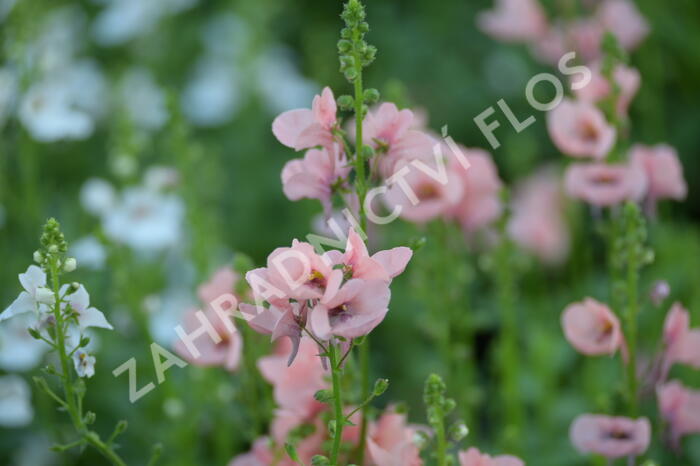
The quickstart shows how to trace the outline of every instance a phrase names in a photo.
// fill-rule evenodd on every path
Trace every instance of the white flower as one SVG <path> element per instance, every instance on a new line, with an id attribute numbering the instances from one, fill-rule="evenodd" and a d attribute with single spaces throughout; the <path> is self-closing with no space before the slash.
<path id="1" fill-rule="evenodd" d="M 44 355 L 49 348 L 44 342 L 34 339 L 27 331 L 28 328 L 37 324 L 36 317 L 32 314 L 26 313 L 17 316 L 6 322 L 0 323 L 0 368 L 9 371 L 24 371 L 33 369 L 40 363 Z"/>
<path id="2" fill-rule="evenodd" d="M 318 88 L 317 84 L 301 75 L 292 60 L 289 51 L 283 48 L 273 48 L 260 56 L 257 63 L 257 78 L 256 82 L 259 87 L 259 91 L 271 113 L 278 113 L 307 105 L 312 99 Z"/>
<path id="3" fill-rule="evenodd" d="M 230 64 L 215 58 L 206 58 L 199 61 L 191 79 L 184 91 L 182 101 L 183 112 L 190 121 L 195 125 L 207 127 L 220 125 L 226 122 L 236 114 L 241 106 L 243 94 L 238 74 Z"/>
<path id="4" fill-rule="evenodd" d="M 106 252 L 104 246 L 96 237 L 89 235 L 71 243 L 70 251 L 80 263 L 82 267 L 98 270 L 103 268 L 106 258 Z"/>
<path id="5" fill-rule="evenodd" d="M 20 377 L 16 375 L 7 375 L 5 376 L 0 376 L 0 426 L 12 428 L 23 427 L 31 423 L 33 416 L 33 409 L 31 403 L 31 393 L 29 385 Z"/>
<path id="6" fill-rule="evenodd" d="M 113 328 L 106 319 L 103 313 L 94 307 L 90 307 L 89 294 L 83 285 L 80 285 L 76 291 L 64 298 L 65 303 L 64 306 L 69 306 L 77 315 L 78 324 L 81 330 L 90 327 L 98 327 L 112 330 Z M 61 288 L 60 292 L 63 296 L 69 288 L 69 284 L 65 284 Z"/>
<path id="7" fill-rule="evenodd" d="M 155 165 L 148 168 L 145 173 L 143 183 L 145 187 L 154 191 L 162 191 L 168 188 L 174 187 L 179 183 L 180 179 L 179 173 L 176 169 L 172 167 Z"/>
<path id="8" fill-rule="evenodd" d="M 127 189 L 123 192 L 122 201 L 103 216 L 103 228 L 107 236 L 116 241 L 124 243 L 139 251 L 158 250 L 174 246 L 180 241 L 182 224 L 184 213 L 184 207 L 180 198 L 174 195 L 155 192 L 147 188 L 136 187 Z"/>
<path id="9" fill-rule="evenodd" d="M 35 265 L 30 265 L 25 273 L 19 275 L 19 280 L 24 289 L 12 304 L 0 314 L 0 322 L 22 313 L 33 312 L 39 312 L 47 309 L 41 304 L 53 304 L 54 294 L 46 288 L 47 280 L 45 272 L 39 267 Z M 47 297 L 50 293 L 51 298 Z"/>
<path id="10" fill-rule="evenodd" d="M 75 369 L 79 377 L 85 377 L 89 378 L 93 376 L 95 372 L 94 366 L 96 361 L 95 357 L 87 353 L 81 349 L 79 349 L 74 352 L 73 359 Z"/>
<path id="11" fill-rule="evenodd" d="M 69 273 L 73 271 L 77 268 L 77 260 L 73 257 L 69 257 L 68 259 L 67 257 L 63 265 L 63 270 L 67 273 Z"/>
<path id="12" fill-rule="evenodd" d="M 114 206 L 116 199 L 116 194 L 112 185 L 108 182 L 100 178 L 89 178 L 83 185 L 80 192 L 80 200 L 82 205 L 85 210 L 94 215 L 101 215 L 105 213 Z"/>
<path id="13" fill-rule="evenodd" d="M 141 68 L 135 68 L 128 71 L 123 79 L 121 86 L 121 99 L 131 120 L 138 126 L 147 130 L 156 130 L 161 128 L 167 121 L 169 116 L 166 103 L 166 97 L 164 93 L 157 85 L 152 75 L 148 70 Z"/>

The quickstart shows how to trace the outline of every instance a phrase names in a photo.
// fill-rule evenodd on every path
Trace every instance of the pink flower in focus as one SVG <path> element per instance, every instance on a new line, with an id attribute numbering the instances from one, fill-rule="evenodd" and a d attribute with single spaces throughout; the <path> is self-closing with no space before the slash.
<path id="1" fill-rule="evenodd" d="M 357 338 L 367 334 L 377 326 L 384 318 L 387 312 L 391 293 L 387 283 L 380 280 L 371 280 L 351 279 L 343 284 L 343 273 L 339 270 L 334 270 L 330 278 L 324 296 L 311 311 L 309 319 L 313 332 L 321 339 L 326 340 L 333 336 L 338 336 L 350 339 Z"/>
<path id="2" fill-rule="evenodd" d="M 570 344 L 580 352 L 587 355 L 593 355 L 614 354 L 623 344 L 623 337 L 618 319 L 607 306 L 591 298 L 587 298 L 582 302 L 578 302 L 568 305 L 562 315 L 562 326 L 566 337 Z"/>
<path id="3" fill-rule="evenodd" d="M 463 196 L 463 184 L 459 173 L 446 166 L 444 166 L 446 182 L 434 173 L 429 174 L 413 165 L 408 167 L 402 182 L 392 183 L 384 198 L 385 202 L 390 210 L 401 208 L 400 216 L 410 221 L 418 223 L 424 223 L 447 214 L 453 209 L 457 207 Z M 439 170 L 426 164 L 432 170 Z M 400 184 L 405 182 L 407 186 Z"/>
<path id="4" fill-rule="evenodd" d="M 661 386 L 657 387 L 657 396 L 659 405 L 659 409 L 663 418 L 669 425 L 672 443 L 675 447 L 679 447 L 680 437 L 685 435 L 695 433 L 700 433 L 700 391 L 692 390 L 685 388 L 682 384 L 677 381 L 672 381 Z"/>
<path id="5" fill-rule="evenodd" d="M 690 317 L 688 311 L 679 303 L 674 303 L 666 317 L 664 325 L 664 342 L 666 347 L 663 374 L 666 375 L 673 364 L 678 363 L 688 365 L 700 370 L 700 329 L 696 328 L 690 329 Z"/>
<path id="6" fill-rule="evenodd" d="M 389 250 L 380 251 L 369 257 L 366 245 L 362 239 L 353 228 L 349 228 L 348 238 L 344 255 L 337 254 L 334 263 L 345 265 L 345 271 L 349 273 L 352 278 L 356 278 L 368 280 L 377 279 L 390 283 L 392 279 L 404 271 L 413 254 L 410 248 L 404 247 L 396 247 Z"/>
<path id="7" fill-rule="evenodd" d="M 222 317 L 210 307 L 203 311 L 192 309 L 185 313 L 183 327 L 186 334 L 190 334 L 204 325 L 200 319 L 204 318 L 215 331 L 218 342 L 207 333 L 202 334 L 192 342 L 196 351 L 191 350 L 180 338 L 175 342 L 174 349 L 182 358 L 194 365 L 203 367 L 222 366 L 229 371 L 234 371 L 238 369 L 241 357 L 242 347 L 242 338 L 230 319 L 226 322 L 222 321 Z"/>
<path id="8" fill-rule="evenodd" d="M 493 457 L 487 454 L 483 454 L 477 449 L 472 447 L 465 451 L 459 452 L 459 462 L 460 466 L 525 466 L 525 463 L 517 457 L 509 455 L 501 455 Z"/>
<path id="9" fill-rule="evenodd" d="M 603 161 L 615 143 L 616 133 L 615 128 L 608 124 L 602 112 L 590 102 L 580 101 L 574 101 L 565 97 L 561 103 L 547 114 L 547 128 L 553 142 L 562 153 L 574 157 L 590 157 Z"/>
<path id="10" fill-rule="evenodd" d="M 654 204 L 657 200 L 668 198 L 678 200 L 686 199 L 687 191 L 687 185 L 683 173 L 683 168 L 680 162 L 675 149 L 665 143 L 654 146 L 646 146 L 637 144 L 631 148 L 629 156 L 632 163 L 637 164 L 642 167 L 647 176 L 649 183 L 647 195 L 650 201 Z"/>
<path id="11" fill-rule="evenodd" d="M 406 424 L 406 416 L 389 410 L 381 416 L 376 423 L 370 425 L 367 443 L 367 448 L 371 465 L 378 466 L 422 466 L 423 462 L 420 457 L 420 452 L 414 441 L 416 429 Z"/>
<path id="12" fill-rule="evenodd" d="M 504 41 L 521 42 L 533 41 L 542 36 L 547 28 L 547 21 L 541 6 L 537 0 L 496 0 L 496 5 L 494 9 L 480 13 L 477 18 L 478 27 L 487 34 L 493 37 Z"/>
<path id="13" fill-rule="evenodd" d="M 512 207 L 512 216 L 508 227 L 508 231 L 513 240 L 524 249 L 534 254 L 543 261 L 550 264 L 560 264 L 566 257 L 569 250 L 569 234 L 564 217 L 564 206 L 562 201 L 559 177 L 554 172 L 547 170 L 530 178 L 516 190 Z"/>
<path id="14" fill-rule="evenodd" d="M 363 124 L 363 142 L 373 147 L 377 152 L 377 160 L 379 171 L 383 177 L 388 178 L 393 174 L 400 162 L 406 162 L 416 159 L 421 159 L 431 155 L 435 141 L 424 132 L 415 129 L 414 114 L 408 109 L 399 110 L 394 103 L 382 103 L 377 110 L 368 112 Z"/>
<path id="15" fill-rule="evenodd" d="M 282 337 L 289 337 L 291 344 L 291 350 L 288 356 L 288 365 L 291 365 L 297 355 L 302 334 L 302 330 L 305 326 L 307 315 L 307 307 L 305 303 L 293 302 L 280 302 L 276 305 L 271 303 L 268 307 L 259 307 L 255 305 L 244 303 L 239 304 L 239 309 L 244 317 L 252 328 L 259 333 L 263 334 L 270 335 L 273 342 L 278 340 Z"/>
<path id="16" fill-rule="evenodd" d="M 576 418 L 570 427 L 570 439 L 575 448 L 582 453 L 595 453 L 611 459 L 641 455 L 646 451 L 649 445 L 651 433 L 651 427 L 648 418 L 631 419 L 624 417 L 613 417 L 602 415 L 585 414 Z"/>
<path id="17" fill-rule="evenodd" d="M 617 65 L 613 71 L 613 79 L 619 88 L 619 92 L 618 99 L 616 103 L 617 114 L 621 116 L 625 115 L 633 98 L 639 89 L 641 78 L 639 73 L 636 69 L 622 65 Z M 611 86 L 607 79 L 602 75 L 601 70 L 600 63 L 596 62 L 595 64 L 588 66 L 592 73 L 591 80 L 588 84 L 580 89 L 574 91 L 577 97 L 584 101 L 595 103 L 608 97 L 611 92 Z"/>
<path id="18" fill-rule="evenodd" d="M 592 163 L 590 164 L 574 164 L 568 167 L 565 176 L 565 186 L 567 194 L 572 197 L 580 199 L 592 205 L 602 207 L 617 205 L 625 201 L 640 201 L 646 193 L 648 182 L 646 175 L 638 164 L 616 164 Z"/>
<path id="19" fill-rule="evenodd" d="M 332 206 L 332 197 L 334 185 L 346 178 L 351 170 L 343 153 L 335 146 L 331 144 L 331 149 L 312 149 L 307 151 L 303 159 L 295 159 L 286 163 L 281 174 L 281 178 L 284 193 L 289 200 L 296 201 L 304 198 L 320 200 L 326 214 L 330 213 Z"/>
<path id="20" fill-rule="evenodd" d="M 649 27 L 647 22 L 638 10 L 633 1 L 627 0 L 605 0 L 600 6 L 596 14 L 598 20 L 604 28 L 614 34 L 622 47 L 628 51 L 634 49 L 646 36 L 649 32 Z"/>
<path id="21" fill-rule="evenodd" d="M 470 164 L 469 168 L 465 168 L 455 157 L 450 160 L 450 171 L 457 174 L 461 178 L 463 186 L 462 199 L 448 212 L 448 218 L 454 218 L 459 222 L 465 232 L 470 233 L 486 227 L 499 218 L 503 209 L 500 194 L 502 183 L 498 175 L 496 166 L 488 153 L 480 149 L 473 149 L 461 148 Z"/>
<path id="22" fill-rule="evenodd" d="M 312 103 L 312 109 L 296 109 L 285 112 L 274 119 L 272 126 L 273 133 L 281 143 L 296 150 L 300 150 L 320 146 L 329 148 L 333 145 L 334 137 L 332 131 L 336 125 L 336 102 L 330 87 L 325 87 L 320 95 L 315 96 Z"/>

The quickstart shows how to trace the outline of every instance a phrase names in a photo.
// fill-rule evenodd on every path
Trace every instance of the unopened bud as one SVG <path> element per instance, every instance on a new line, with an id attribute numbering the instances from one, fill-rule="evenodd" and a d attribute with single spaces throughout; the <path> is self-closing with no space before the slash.
<path id="1" fill-rule="evenodd" d="M 69 273 L 73 271 L 77 268 L 77 262 L 75 258 L 71 257 L 70 257 L 65 260 L 63 267 L 64 272 Z"/>
<path id="2" fill-rule="evenodd" d="M 43 260 L 43 254 L 38 250 L 33 253 L 33 260 L 37 263 L 41 264 Z"/>

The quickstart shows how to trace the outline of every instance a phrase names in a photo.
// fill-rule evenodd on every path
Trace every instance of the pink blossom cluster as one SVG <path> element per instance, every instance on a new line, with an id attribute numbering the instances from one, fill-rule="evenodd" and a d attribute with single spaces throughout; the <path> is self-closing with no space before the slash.
<path id="1" fill-rule="evenodd" d="M 649 372 L 650 382 L 655 386 L 660 412 L 668 426 L 670 441 L 677 446 L 681 435 L 700 432 L 700 392 L 686 388 L 678 381 L 667 381 L 669 371 L 674 364 L 682 364 L 700 369 L 700 329 L 690 329 L 689 314 L 679 303 L 674 303 L 666 317 L 663 333 L 664 348 Z M 646 451 L 650 440 L 650 425 L 646 418 L 634 419 L 585 414 L 577 418 L 572 425 L 570 435 L 573 443 L 580 452 L 592 452 L 611 458 L 615 458 L 640 455 Z M 586 298 L 583 302 L 571 303 L 562 314 L 562 326 L 566 338 L 573 347 L 584 355 L 613 355 L 620 350 L 626 363 L 628 358 L 623 329 L 615 313 L 606 305 L 591 298 Z"/>
<path id="2" fill-rule="evenodd" d="M 334 249 L 319 255 L 310 243 L 294 240 L 291 247 L 276 248 L 268 257 L 266 266 L 251 271 L 246 274 L 246 279 L 251 289 L 255 304 L 241 303 L 239 308 L 251 327 L 262 334 L 271 334 L 273 341 L 283 336 L 291 338 L 293 345 L 289 360 L 290 365 L 296 356 L 303 331 L 322 341 L 338 338 L 347 341 L 366 335 L 382 321 L 387 313 L 391 294 L 389 286 L 393 278 L 402 273 L 413 255 L 408 247 L 401 247 L 380 251 L 370 256 L 363 240 L 354 230 L 350 228 L 344 253 Z"/>

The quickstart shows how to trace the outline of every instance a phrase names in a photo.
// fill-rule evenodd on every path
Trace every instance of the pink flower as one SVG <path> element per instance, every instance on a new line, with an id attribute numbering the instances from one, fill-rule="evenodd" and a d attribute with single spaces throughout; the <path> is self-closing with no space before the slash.
<path id="1" fill-rule="evenodd" d="M 435 141 L 430 136 L 423 132 L 415 129 L 414 115 L 409 109 L 399 110 L 394 103 L 383 103 L 374 111 L 369 111 L 363 123 L 363 143 L 373 147 L 377 152 L 377 162 L 380 173 L 386 178 L 390 177 L 395 171 L 399 163 L 432 156 Z"/>
<path id="2" fill-rule="evenodd" d="M 651 427 L 648 419 L 643 417 L 635 420 L 624 417 L 613 417 L 602 415 L 585 414 L 576 418 L 570 427 L 570 439 L 575 448 L 582 453 L 595 453 L 612 459 L 621 457 L 638 456 L 644 453 L 649 445 L 651 433 Z"/>
<path id="3" fill-rule="evenodd" d="M 569 249 L 569 234 L 564 217 L 564 207 L 561 197 L 560 181 L 556 174 L 550 171 L 545 171 L 531 177 L 517 189 L 514 198 L 512 208 L 513 213 L 508 227 L 508 231 L 513 240 L 524 249 L 534 254 L 543 261 L 550 264 L 559 264 L 565 259 Z"/>
<path id="4" fill-rule="evenodd" d="M 297 109 L 284 112 L 273 121 L 272 128 L 273 133 L 281 143 L 296 150 L 300 150 L 318 146 L 331 147 L 334 141 L 333 130 L 336 125 L 336 104 L 331 88 L 325 87 L 320 95 L 315 96 L 312 103 L 312 109 Z"/>
<path id="5" fill-rule="evenodd" d="M 238 456 L 234 458 L 229 462 L 228 466 L 269 466 L 274 460 L 274 456 L 275 456 L 270 447 L 270 439 L 265 437 L 257 439 L 254 443 L 252 450 L 249 452 Z"/>
<path id="6" fill-rule="evenodd" d="M 203 304 L 210 305 L 215 302 L 221 297 L 227 294 L 233 294 L 235 285 L 239 281 L 239 276 L 234 272 L 232 268 L 228 266 L 225 266 L 218 269 L 212 276 L 209 281 L 199 286 L 198 291 L 198 296 Z"/>
<path id="7" fill-rule="evenodd" d="M 389 250 L 380 251 L 370 256 L 364 242 L 354 229 L 350 228 L 348 234 L 348 238 L 344 255 L 337 254 L 334 263 L 339 264 L 343 264 L 345 271 L 353 278 L 358 278 L 368 280 L 377 279 L 390 283 L 392 279 L 404 271 L 413 254 L 410 248 L 404 247 L 396 247 Z"/>
<path id="8" fill-rule="evenodd" d="M 250 326 L 259 333 L 270 335 L 273 342 L 278 340 L 282 337 L 288 337 L 291 343 L 291 350 L 288 356 L 288 365 L 291 365 L 297 355 L 302 334 L 302 330 L 306 324 L 307 312 L 307 307 L 305 303 L 293 302 L 285 302 L 281 301 L 277 305 L 271 304 L 267 307 L 241 303 L 238 308 Z"/>
<path id="9" fill-rule="evenodd" d="M 371 465 L 382 466 L 422 466 L 423 462 L 420 457 L 420 452 L 414 441 L 416 429 L 406 424 L 406 416 L 390 410 L 384 413 L 377 422 L 370 425 L 367 443 L 367 448 Z"/>
<path id="10" fill-rule="evenodd" d="M 613 71 L 613 80 L 619 88 L 619 93 L 616 105 L 617 113 L 621 116 L 625 115 L 630 104 L 640 85 L 641 78 L 639 73 L 636 69 L 622 65 L 617 65 Z M 611 92 L 611 87 L 609 82 L 601 73 L 600 63 L 596 62 L 595 64 L 588 66 L 592 73 L 591 81 L 587 85 L 580 89 L 574 91 L 579 99 L 589 102 L 595 103 L 608 97 Z"/>
<path id="11" fill-rule="evenodd" d="M 650 202 L 654 203 L 658 200 L 668 198 L 678 200 L 686 199 L 687 187 L 683 174 L 683 168 L 680 162 L 675 149 L 665 144 L 661 144 L 654 146 L 646 146 L 637 144 L 631 148 L 629 156 L 632 163 L 640 165 L 646 174 L 649 183 L 647 195 Z"/>
<path id="12" fill-rule="evenodd" d="M 304 198 L 320 200 L 327 215 L 331 212 L 333 189 L 338 183 L 342 184 L 344 179 L 348 176 L 351 168 L 347 163 L 345 156 L 334 144 L 330 149 L 312 149 L 307 151 L 303 159 L 295 159 L 286 163 L 281 174 L 281 178 L 284 193 L 289 200 L 296 201 Z"/>
<path id="13" fill-rule="evenodd" d="M 275 354 L 261 358 L 257 365 L 263 377 L 273 385 L 273 393 L 278 409 L 273 428 L 274 437 L 278 442 L 282 443 L 290 430 L 306 422 L 312 421 L 317 414 L 327 407 L 314 399 L 314 394 L 319 390 L 328 388 L 326 377 L 327 373 L 322 366 L 321 360 L 318 356 L 319 350 L 315 342 L 308 338 L 301 338 L 296 364 L 287 366 L 287 355 L 290 350 L 288 342 L 282 341 L 278 344 Z"/>
<path id="14" fill-rule="evenodd" d="M 549 27 L 542 36 L 531 43 L 530 47 L 535 58 L 544 63 L 552 65 L 556 65 L 564 54 L 571 49 L 567 45 L 568 40 L 565 27 L 560 24 L 554 24 Z"/>
<path id="15" fill-rule="evenodd" d="M 389 209 L 392 210 L 398 207 L 401 211 L 400 216 L 405 219 L 413 222 L 424 223 L 447 214 L 458 205 L 463 196 L 463 184 L 460 174 L 445 165 L 444 172 L 445 180 L 434 174 L 429 174 L 415 166 L 407 166 L 407 171 L 401 183 L 395 183 L 391 185 L 384 199 Z M 426 164 L 432 170 L 440 170 L 439 169 Z"/>
<path id="16" fill-rule="evenodd" d="M 661 386 L 657 387 L 657 397 L 661 414 L 665 421 L 669 424 L 671 435 L 671 441 L 677 447 L 682 436 L 693 433 L 700 433 L 700 391 L 692 390 L 685 388 L 682 384 L 677 381 L 672 381 Z"/>
<path id="17" fill-rule="evenodd" d="M 181 338 L 177 340 L 174 347 L 175 351 L 184 359 L 194 365 L 206 367 L 221 366 L 230 372 L 238 369 L 241 357 L 242 347 L 242 339 L 232 321 L 223 322 L 221 316 L 210 307 L 203 311 L 192 309 L 185 313 L 183 327 L 186 333 L 190 334 L 205 325 L 201 319 L 205 320 L 214 330 L 217 337 L 216 339 L 207 333 L 202 334 L 191 342 L 196 351 L 185 344 Z"/>
<path id="18" fill-rule="evenodd" d="M 493 457 L 487 454 L 483 454 L 477 449 L 472 447 L 465 451 L 459 452 L 459 458 L 460 466 L 525 466 L 525 463 L 517 457 L 509 455 L 502 455 Z"/>
<path id="19" fill-rule="evenodd" d="M 538 1 L 534 0 L 496 0 L 496 7 L 492 10 L 480 13 L 477 18 L 477 23 L 480 29 L 492 37 L 505 41 L 522 42 L 532 41 L 542 36 L 547 28 L 546 17 Z"/>
<path id="20" fill-rule="evenodd" d="M 580 352 L 587 355 L 593 355 L 614 354 L 623 344 L 623 337 L 618 319 L 607 306 L 591 298 L 587 298 L 582 302 L 573 303 L 566 307 L 562 316 L 562 326 L 567 340 Z"/>
<path id="21" fill-rule="evenodd" d="M 647 190 L 648 182 L 646 175 L 638 164 L 617 164 L 591 163 L 589 164 L 574 164 L 568 167 L 565 176 L 565 186 L 567 194 L 572 197 L 581 199 L 592 205 L 603 207 L 616 205 L 628 200 L 637 202 L 643 198 Z"/>
<path id="22" fill-rule="evenodd" d="M 615 143 L 616 133 L 615 128 L 608 124 L 603 113 L 590 102 L 582 101 L 574 101 L 565 97 L 561 103 L 547 114 L 547 126 L 551 139 L 560 151 L 572 157 L 590 157 L 603 161 Z"/>
<path id="23" fill-rule="evenodd" d="M 600 6 L 596 14 L 598 19 L 604 28 L 614 34 L 622 47 L 628 51 L 634 49 L 645 38 L 649 31 L 649 26 L 632 1 L 628 0 L 604 0 Z"/>
<path id="24" fill-rule="evenodd" d="M 470 233 L 486 227 L 499 218 L 503 208 L 500 198 L 500 191 L 503 185 L 498 175 L 496 166 L 488 153 L 480 149 L 472 149 L 462 148 L 462 152 L 470 163 L 469 168 L 465 168 L 455 157 L 450 160 L 450 170 L 461 178 L 463 186 L 462 199 L 448 212 L 448 218 L 454 218 L 459 222 L 465 232 Z"/>
<path id="25" fill-rule="evenodd" d="M 667 374 L 673 364 L 678 363 L 688 365 L 700 369 L 700 329 L 696 328 L 690 329 L 690 317 L 688 311 L 679 303 L 674 303 L 667 316 L 664 325 L 664 342 L 666 347 L 663 374 Z"/>
<path id="26" fill-rule="evenodd" d="M 340 336 L 348 339 L 357 338 L 367 334 L 377 326 L 384 318 L 387 312 L 391 293 L 387 283 L 380 280 L 373 280 L 351 279 L 342 284 L 344 274 L 339 270 L 334 270 L 329 280 L 324 296 L 311 311 L 309 319 L 313 332 L 321 339 L 326 340 L 333 336 Z"/>

